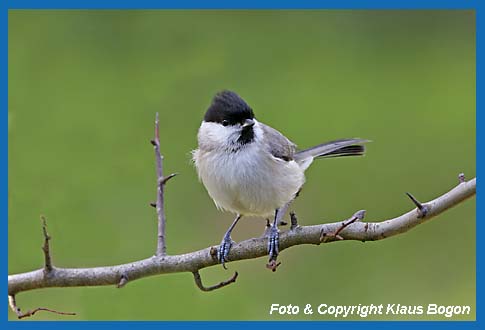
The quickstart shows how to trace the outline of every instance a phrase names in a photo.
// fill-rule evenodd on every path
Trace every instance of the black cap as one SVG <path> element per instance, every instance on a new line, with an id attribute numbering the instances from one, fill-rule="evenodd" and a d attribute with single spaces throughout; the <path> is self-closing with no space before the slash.
<path id="1" fill-rule="evenodd" d="M 204 117 L 204 121 L 209 122 L 223 123 L 231 125 L 244 122 L 245 119 L 254 119 L 254 113 L 250 106 L 238 95 L 235 92 L 224 90 L 215 95 L 210 106 L 207 111 Z"/>

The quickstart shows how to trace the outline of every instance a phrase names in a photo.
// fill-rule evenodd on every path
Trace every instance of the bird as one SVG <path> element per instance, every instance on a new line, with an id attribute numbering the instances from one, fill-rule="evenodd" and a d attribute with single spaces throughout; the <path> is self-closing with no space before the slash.
<path id="1" fill-rule="evenodd" d="M 270 260 L 276 260 L 279 252 L 279 233 L 278 226 L 292 201 L 295 199 L 305 182 L 305 172 L 315 159 L 348 156 L 362 156 L 365 151 L 364 145 L 368 140 L 357 138 L 341 139 L 328 142 L 306 149 L 298 150 L 296 145 L 277 130 L 257 120 L 252 109 L 236 92 L 223 90 L 215 94 L 204 116 L 197 135 L 198 148 L 192 151 L 192 159 L 199 177 L 218 210 L 227 211 L 237 215 L 225 233 L 217 251 L 217 259 L 225 269 L 231 247 L 234 243 L 231 237 L 233 229 L 242 217 L 253 216 L 266 218 L 275 217 L 267 232 L 268 240 L 267 250 Z"/>

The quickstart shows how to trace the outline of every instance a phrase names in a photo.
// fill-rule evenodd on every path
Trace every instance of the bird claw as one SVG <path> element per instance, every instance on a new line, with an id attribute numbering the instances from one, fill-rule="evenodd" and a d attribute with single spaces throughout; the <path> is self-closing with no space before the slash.
<path id="1" fill-rule="evenodd" d="M 233 244 L 233 240 L 232 240 L 231 236 L 225 236 L 222 241 L 218 249 L 217 250 L 217 258 L 219 263 L 221 263 L 224 269 L 228 269 L 227 268 L 224 263 L 228 261 L 228 255 Z"/>

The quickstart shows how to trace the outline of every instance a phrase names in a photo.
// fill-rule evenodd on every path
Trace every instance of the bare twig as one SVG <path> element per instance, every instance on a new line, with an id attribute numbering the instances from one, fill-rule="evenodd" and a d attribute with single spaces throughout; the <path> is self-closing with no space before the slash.
<path id="1" fill-rule="evenodd" d="M 235 282 L 238 276 L 238 274 L 236 271 L 234 274 L 231 278 L 225 281 L 223 281 L 215 285 L 209 287 L 205 287 L 202 282 L 201 277 L 199 271 L 195 271 L 193 272 L 194 280 L 198 288 L 203 291 L 206 292 L 212 291 L 223 287 Z"/>
<path id="2" fill-rule="evenodd" d="M 210 253 L 216 249 L 212 246 L 201 250 L 189 253 L 178 255 L 155 256 L 121 265 L 90 268 L 53 268 L 49 276 L 44 276 L 44 270 L 40 269 L 25 273 L 17 274 L 8 276 L 8 295 L 14 295 L 19 292 L 50 287 L 67 287 L 117 285 L 120 281 L 120 274 L 124 274 L 132 281 L 149 276 L 169 273 L 184 272 L 194 272 L 219 263 Z M 416 226 L 424 223 L 452 207 L 475 195 L 476 187 L 476 178 L 461 183 L 443 195 L 427 203 L 429 210 L 426 218 L 420 218 L 415 209 L 397 217 L 379 222 L 355 222 L 343 229 L 339 234 L 344 240 L 373 241 L 404 233 Z M 295 229 L 281 233 L 279 246 L 281 251 L 293 246 L 304 244 L 321 244 L 320 239 L 321 232 L 335 232 L 343 223 L 339 222 L 307 226 L 299 226 Z M 229 254 L 229 262 L 260 257 L 267 255 L 267 238 L 261 237 L 242 241 L 234 245 Z M 340 240 L 331 240 L 327 243 L 334 242 Z"/>
<path id="3" fill-rule="evenodd" d="M 339 240 L 343 240 L 344 238 L 338 234 L 347 227 L 357 221 L 361 221 L 365 217 L 366 211 L 364 210 L 360 210 L 355 213 L 348 219 L 342 222 L 340 227 L 335 231 L 332 233 L 328 233 L 323 231 L 321 232 L 320 241 L 325 243 L 329 241 L 330 237 L 331 238 Z"/>
<path id="4" fill-rule="evenodd" d="M 45 216 L 41 216 L 43 234 L 44 238 L 44 244 L 42 248 L 44 255 L 45 261 L 44 266 L 44 270 L 46 274 L 52 271 L 53 267 L 50 252 L 49 242 L 51 238 L 48 234 L 47 229 L 47 222 Z"/>
<path id="5" fill-rule="evenodd" d="M 76 313 L 66 312 L 62 312 L 46 308 L 41 307 L 26 311 L 27 312 L 21 312 L 21 309 L 17 306 L 15 296 L 13 295 L 9 295 L 9 305 L 12 310 L 17 316 L 20 319 L 34 315 L 36 312 L 40 311 L 44 311 L 62 315 L 76 315 Z"/>
<path id="6" fill-rule="evenodd" d="M 155 122 L 154 139 L 150 141 L 154 147 L 156 162 L 157 184 L 157 199 L 155 205 L 152 203 L 150 203 L 151 206 L 155 206 L 156 208 L 158 219 L 158 236 L 156 254 L 158 256 L 162 256 L 166 255 L 166 220 L 164 208 L 164 187 L 167 182 L 176 175 L 176 173 L 170 175 L 166 177 L 163 176 L 163 157 L 160 151 L 159 124 L 159 115 L 157 111 Z"/>

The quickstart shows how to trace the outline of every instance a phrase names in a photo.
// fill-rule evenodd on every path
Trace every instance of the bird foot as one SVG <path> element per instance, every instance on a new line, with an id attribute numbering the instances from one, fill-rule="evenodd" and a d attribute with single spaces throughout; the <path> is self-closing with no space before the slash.
<path id="1" fill-rule="evenodd" d="M 224 269 L 228 269 L 227 268 L 224 263 L 228 261 L 228 255 L 232 246 L 234 242 L 231 237 L 230 235 L 226 235 L 221 242 L 220 246 L 217 250 L 217 258 L 219 263 L 221 263 Z"/>
<path id="2" fill-rule="evenodd" d="M 275 226 L 271 226 L 268 231 L 268 247 L 269 261 L 276 261 L 277 257 L 279 253 L 279 232 L 277 227 Z"/>

